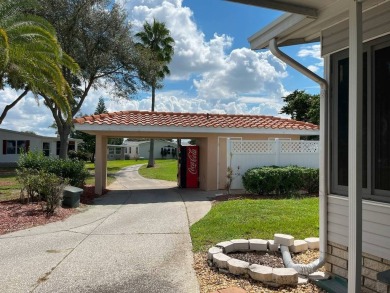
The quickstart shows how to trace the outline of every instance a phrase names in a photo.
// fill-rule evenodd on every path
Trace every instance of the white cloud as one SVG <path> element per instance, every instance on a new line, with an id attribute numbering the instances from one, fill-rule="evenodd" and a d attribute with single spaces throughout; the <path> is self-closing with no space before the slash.
<path id="1" fill-rule="evenodd" d="M 319 67 L 315 65 L 309 65 L 307 68 L 312 71 L 315 72 L 317 72 L 319 69 Z"/>
<path id="2" fill-rule="evenodd" d="M 233 50 L 230 55 L 226 56 L 223 70 L 204 72 L 199 80 L 194 80 L 194 84 L 198 92 L 199 97 L 208 99 L 227 100 L 233 99 L 243 94 L 256 94 L 267 95 L 274 98 L 279 98 L 285 94 L 284 88 L 281 82 L 282 78 L 286 76 L 286 65 L 269 52 L 257 53 L 245 48 Z"/>
<path id="3" fill-rule="evenodd" d="M 14 107 L 9 110 L 3 122 L 0 127 L 3 128 L 21 131 L 32 131 L 38 134 L 54 136 L 54 130 L 49 127 L 54 121 L 48 108 L 44 106 L 42 101 L 37 101 L 32 94 L 28 94 Z M 6 105 L 8 105 L 16 99 L 21 92 L 17 92 L 9 88 L 6 88 L 1 91 L 0 108 L 2 111 Z"/>
<path id="4" fill-rule="evenodd" d="M 308 66 L 308 70 L 309 69 L 314 72 L 319 72 L 320 68 L 324 66 L 323 59 L 321 56 L 321 48 L 320 44 L 316 44 L 314 45 L 304 46 L 300 48 L 297 55 L 301 58 L 305 58 L 309 57 L 310 58 L 314 58 L 317 62 Z"/>

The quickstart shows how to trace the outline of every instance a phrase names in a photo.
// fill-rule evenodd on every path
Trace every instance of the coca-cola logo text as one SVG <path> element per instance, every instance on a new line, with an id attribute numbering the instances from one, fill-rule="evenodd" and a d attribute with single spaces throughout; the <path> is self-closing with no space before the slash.
<path id="1" fill-rule="evenodd" d="M 192 174 L 192 175 L 196 175 L 197 173 L 197 151 L 194 147 L 193 149 L 189 148 L 187 154 L 188 158 L 187 169 L 188 167 L 188 172 Z"/>

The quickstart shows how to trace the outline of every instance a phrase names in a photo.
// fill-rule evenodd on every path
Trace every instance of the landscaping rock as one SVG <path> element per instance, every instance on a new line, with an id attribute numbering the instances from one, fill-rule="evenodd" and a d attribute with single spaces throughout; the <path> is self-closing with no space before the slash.
<path id="1" fill-rule="evenodd" d="M 307 242 L 309 250 L 310 249 L 319 249 L 320 244 L 319 239 L 320 238 L 315 237 L 311 237 L 309 238 L 308 238 L 303 239 Z"/>
<path id="2" fill-rule="evenodd" d="M 325 272 L 318 271 L 316 272 L 315 272 L 309 275 L 308 278 L 311 280 L 316 280 L 314 281 L 321 280 L 326 280 L 330 278 L 332 276 L 329 273 Z"/>
<path id="3" fill-rule="evenodd" d="M 304 285 L 308 283 L 308 278 L 302 275 L 298 275 L 298 285 Z"/>
<path id="4" fill-rule="evenodd" d="M 272 275 L 273 269 L 270 267 L 261 265 L 253 264 L 251 265 L 250 265 L 248 269 L 249 269 L 248 272 L 252 279 L 263 282 L 271 282 L 272 280 Z"/>
<path id="5" fill-rule="evenodd" d="M 228 269 L 228 266 L 227 261 L 231 259 L 230 257 L 222 253 L 218 253 L 213 255 L 213 263 L 214 263 L 216 267 L 223 269 Z"/>
<path id="6" fill-rule="evenodd" d="M 275 240 L 269 240 L 267 241 L 268 245 L 268 249 L 271 251 L 278 251 L 279 249 L 279 244 L 275 244 L 274 241 Z"/>
<path id="7" fill-rule="evenodd" d="M 218 247 L 211 247 L 208 251 L 208 260 L 212 260 L 213 259 L 213 255 L 218 253 L 222 253 L 223 252 L 222 248 Z"/>
<path id="8" fill-rule="evenodd" d="M 223 241 L 225 242 L 221 242 L 215 245 L 218 247 L 221 247 L 223 249 L 224 253 L 228 253 L 236 251 L 235 250 L 234 243 L 230 241 Z"/>
<path id="9" fill-rule="evenodd" d="M 284 234 L 274 234 L 274 242 L 275 244 L 279 244 L 285 246 L 290 246 L 294 244 L 294 237 L 290 235 Z"/>
<path id="10" fill-rule="evenodd" d="M 240 251 L 245 252 L 249 251 L 249 241 L 245 239 L 233 239 L 235 240 L 230 240 L 234 245 L 233 247 L 234 251 Z"/>
<path id="11" fill-rule="evenodd" d="M 298 284 L 298 272 L 295 270 L 291 268 L 277 268 L 273 269 L 272 281 L 278 284 L 283 285 L 294 285 Z"/>
<path id="12" fill-rule="evenodd" d="M 229 272 L 235 275 L 242 275 L 247 273 L 249 265 L 251 265 L 247 262 L 232 258 L 231 259 L 227 261 Z"/>
<path id="13" fill-rule="evenodd" d="M 290 246 L 289 247 L 290 252 L 297 253 L 305 251 L 308 249 L 308 243 L 304 240 L 294 240 L 294 244 Z"/>
<path id="14" fill-rule="evenodd" d="M 268 241 L 260 239 L 249 239 L 249 249 L 255 251 L 267 251 L 268 247 Z"/>

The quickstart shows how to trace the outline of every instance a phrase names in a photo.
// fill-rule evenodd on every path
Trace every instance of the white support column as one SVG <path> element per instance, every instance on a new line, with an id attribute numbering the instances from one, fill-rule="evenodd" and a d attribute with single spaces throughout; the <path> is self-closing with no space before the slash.
<path id="1" fill-rule="evenodd" d="M 95 166 L 95 193 L 99 195 L 103 195 L 103 190 L 106 188 L 107 184 L 107 137 L 100 135 L 96 135 L 96 139 Z"/>
<path id="2" fill-rule="evenodd" d="M 348 293 L 361 293 L 361 287 L 362 246 L 362 94 L 363 86 L 362 41 L 362 3 L 358 0 L 350 0 L 349 19 L 349 133 L 348 182 L 349 210 L 349 228 L 348 251 Z"/>

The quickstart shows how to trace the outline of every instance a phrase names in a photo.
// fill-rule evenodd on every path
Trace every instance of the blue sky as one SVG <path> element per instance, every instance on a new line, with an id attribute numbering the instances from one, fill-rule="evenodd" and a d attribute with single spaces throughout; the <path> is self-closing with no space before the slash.
<path id="1" fill-rule="evenodd" d="M 176 42 L 174 59 L 170 65 L 171 75 L 164 81 L 165 87 L 157 92 L 156 111 L 246 114 L 259 114 L 280 116 L 279 112 L 283 104 L 281 98 L 296 89 L 303 90 L 316 95 L 320 88 L 314 83 L 289 67 L 266 50 L 256 52 L 249 49 L 248 37 L 259 30 L 282 14 L 282 12 L 220 0 L 201 1 L 197 0 L 116 0 L 128 11 L 129 19 L 133 26 L 134 33 L 140 30 L 144 21 L 151 21 L 155 19 L 165 22 Z M 24 131 L 33 131 L 38 134 L 53 136 L 55 131 L 48 127 L 54 122 L 50 112 L 41 102 L 39 106 L 33 96 L 26 98 L 11 110 L 0 127 L 9 129 Z M 108 111 L 131 110 L 150 110 L 150 93 L 141 93 L 127 101 L 119 101 L 110 95 L 103 89 L 96 89 L 88 96 L 81 110 L 84 114 L 90 114 L 96 107 L 99 97 L 104 97 Z M 321 76 L 323 69 L 318 44 L 304 45 L 282 48 L 282 50 Z M 0 95 L 0 109 L 11 102 L 17 94 L 6 88 Z"/>

